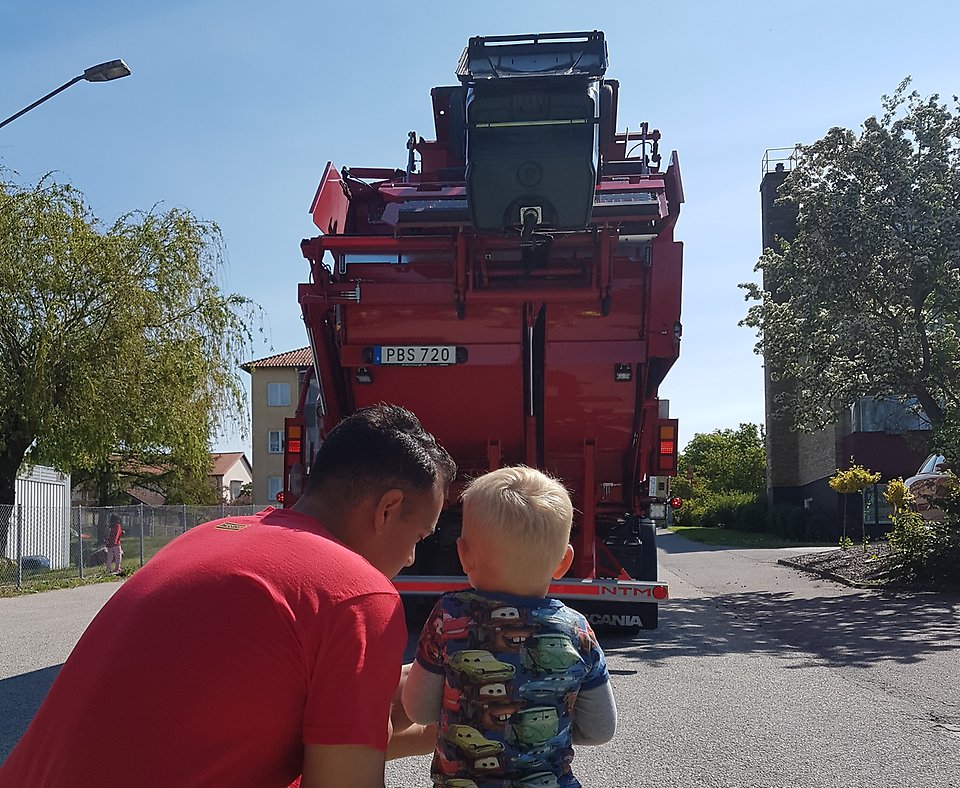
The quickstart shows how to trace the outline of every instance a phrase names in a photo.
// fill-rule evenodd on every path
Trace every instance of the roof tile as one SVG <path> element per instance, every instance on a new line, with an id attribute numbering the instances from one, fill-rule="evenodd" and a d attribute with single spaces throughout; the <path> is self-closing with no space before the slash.
<path id="1" fill-rule="evenodd" d="M 222 477 L 238 462 L 244 457 L 244 452 L 228 452 L 224 453 L 211 453 L 212 467 L 210 475 Z"/>
<path id="2" fill-rule="evenodd" d="M 246 372 L 252 372 L 254 368 L 263 367 L 293 367 L 298 368 L 311 366 L 313 363 L 313 358 L 311 350 L 309 346 L 277 354 L 260 359 L 247 362 L 241 366 Z"/>

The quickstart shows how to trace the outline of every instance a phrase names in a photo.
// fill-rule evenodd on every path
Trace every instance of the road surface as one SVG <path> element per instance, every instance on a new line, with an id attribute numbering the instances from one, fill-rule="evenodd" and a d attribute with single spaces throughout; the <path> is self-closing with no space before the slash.
<path id="1" fill-rule="evenodd" d="M 660 534 L 661 578 L 669 582 L 672 599 L 661 606 L 660 628 L 628 639 L 602 635 L 621 717 L 618 735 L 612 744 L 578 750 L 573 767 L 588 788 L 960 788 L 960 597 L 931 594 L 894 595 L 853 589 L 778 565 L 775 560 L 801 550 L 736 550 L 700 545 L 666 532 Z M 82 630 L 118 584 L 103 584 L 0 600 L 0 758 L 5 757 L 33 715 L 56 672 Z M 388 764 L 388 788 L 431 788 L 427 756 Z"/>

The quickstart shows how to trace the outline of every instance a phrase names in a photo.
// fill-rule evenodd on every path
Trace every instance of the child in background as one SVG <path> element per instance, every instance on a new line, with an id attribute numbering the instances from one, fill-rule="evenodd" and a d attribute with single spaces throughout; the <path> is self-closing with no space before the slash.
<path id="1" fill-rule="evenodd" d="M 495 786 L 524 784 L 576 788 L 581 785 L 571 772 L 572 744 L 595 745 L 610 741 L 616 729 L 616 709 L 602 650 L 584 616 L 547 595 L 551 580 L 562 577 L 572 564 L 573 550 L 569 543 L 573 509 L 567 490 L 556 480 L 530 467 L 509 467 L 488 473 L 472 482 L 463 494 L 463 528 L 456 547 L 472 588 L 442 595 L 424 626 L 402 696 L 403 707 L 413 721 L 425 724 L 440 721 L 431 772 L 435 786 Z"/>
<path id="2" fill-rule="evenodd" d="M 109 529 L 107 533 L 106 544 L 106 560 L 105 564 L 107 573 L 111 573 L 111 567 L 115 562 L 115 569 L 114 574 L 121 575 L 121 564 L 123 553 L 121 543 L 121 539 L 123 534 L 121 517 L 115 514 L 110 516 L 109 521 Z"/>

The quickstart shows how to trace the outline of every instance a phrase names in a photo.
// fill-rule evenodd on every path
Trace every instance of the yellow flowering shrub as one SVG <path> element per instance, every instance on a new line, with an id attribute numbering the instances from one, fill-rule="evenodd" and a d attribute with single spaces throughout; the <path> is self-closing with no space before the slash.
<path id="1" fill-rule="evenodd" d="M 829 479 L 829 486 L 836 492 L 844 494 L 862 493 L 864 489 L 880 481 L 881 474 L 872 472 L 862 466 L 855 463 L 851 457 L 851 467 L 844 470 L 837 470 L 836 474 Z"/>
<path id="2" fill-rule="evenodd" d="M 884 493 L 884 498 L 889 505 L 893 508 L 895 515 L 907 508 L 914 503 L 914 496 L 907 489 L 902 479 L 893 479 L 887 483 Z"/>

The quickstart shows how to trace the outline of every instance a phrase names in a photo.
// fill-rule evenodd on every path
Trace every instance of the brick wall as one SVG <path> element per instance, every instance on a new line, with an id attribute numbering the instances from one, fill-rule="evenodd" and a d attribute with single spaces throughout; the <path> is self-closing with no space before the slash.
<path id="1" fill-rule="evenodd" d="M 804 485 L 832 476 L 838 468 L 846 465 L 845 458 L 840 456 L 842 437 L 845 431 L 842 424 L 834 424 L 814 433 L 802 433 L 798 441 L 798 471 L 797 484 Z"/>
<path id="2" fill-rule="evenodd" d="M 765 407 L 765 441 L 767 465 L 767 489 L 796 486 L 798 482 L 798 434 L 790 429 L 787 420 L 773 416 L 772 411 L 777 394 L 785 389 L 785 383 L 770 381 L 769 365 L 764 366 Z"/>

